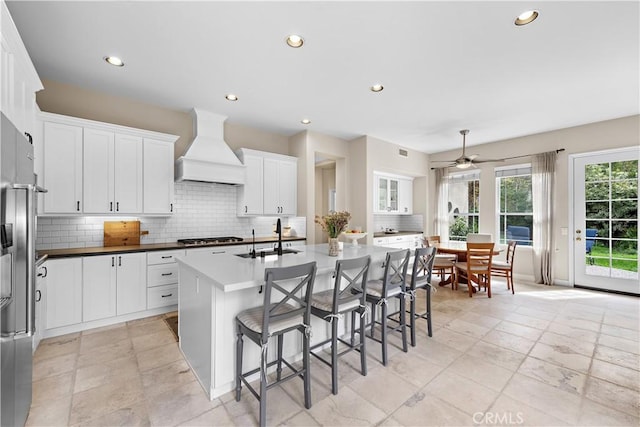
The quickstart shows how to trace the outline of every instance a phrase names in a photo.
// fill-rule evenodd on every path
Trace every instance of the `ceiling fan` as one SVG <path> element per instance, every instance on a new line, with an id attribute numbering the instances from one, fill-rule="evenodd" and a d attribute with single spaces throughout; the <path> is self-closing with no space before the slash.
<path id="1" fill-rule="evenodd" d="M 445 162 L 449 163 L 446 167 L 454 167 L 461 169 L 466 169 L 471 167 L 475 164 L 481 163 L 498 162 L 505 160 L 503 159 L 495 159 L 475 160 L 478 156 L 477 154 L 466 156 L 466 135 L 470 132 L 467 128 L 459 131 L 463 138 L 462 151 L 462 155 L 455 160 L 447 161 L 435 161 L 438 162 Z"/>

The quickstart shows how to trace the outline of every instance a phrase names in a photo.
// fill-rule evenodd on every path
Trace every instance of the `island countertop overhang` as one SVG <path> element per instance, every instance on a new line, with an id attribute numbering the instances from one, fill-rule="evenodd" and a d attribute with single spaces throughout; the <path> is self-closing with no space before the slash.
<path id="1" fill-rule="evenodd" d="M 199 274 L 205 276 L 216 286 L 226 292 L 230 292 L 262 286 L 264 282 L 264 272 L 266 268 L 279 267 L 285 267 L 316 261 L 317 275 L 333 273 L 337 260 L 355 258 L 368 255 L 372 256 L 372 262 L 383 261 L 385 256 L 389 249 L 384 247 L 360 245 L 356 247 L 345 245 L 338 257 L 328 256 L 328 244 L 300 246 L 300 252 L 295 254 L 288 254 L 281 256 L 272 256 L 252 258 L 243 258 L 230 254 L 218 254 L 212 255 L 207 253 L 175 257 L 180 267 L 191 269 Z"/>

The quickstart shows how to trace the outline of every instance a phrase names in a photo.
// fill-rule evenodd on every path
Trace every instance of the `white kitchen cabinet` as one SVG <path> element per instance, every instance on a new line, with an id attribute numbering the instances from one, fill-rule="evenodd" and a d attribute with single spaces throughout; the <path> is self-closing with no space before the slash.
<path id="1" fill-rule="evenodd" d="M 44 166 L 44 186 L 49 191 L 45 194 L 43 212 L 49 214 L 57 214 L 78 213 L 82 212 L 82 175 L 83 153 L 83 127 L 51 122 L 44 122 L 44 155 L 45 159 Z"/>
<path id="2" fill-rule="evenodd" d="M 411 214 L 413 202 L 413 178 L 379 173 L 374 173 L 374 199 L 373 214 Z"/>
<path id="3" fill-rule="evenodd" d="M 37 108 L 35 96 L 36 91 L 43 90 L 43 86 L 4 1 L 0 5 L 0 41 L 0 109 L 15 126 L 22 132 L 34 133 L 35 119 Z"/>
<path id="4" fill-rule="evenodd" d="M 114 213 L 133 214 L 142 212 L 142 139 L 138 137 L 118 134 L 107 131 L 88 128 L 84 128 L 83 149 L 83 213 Z"/>
<path id="5" fill-rule="evenodd" d="M 178 266 L 175 260 L 175 256 L 185 256 L 185 250 L 170 250 L 168 251 L 149 252 L 147 255 L 147 309 L 151 309 L 174 305 L 178 303 Z"/>
<path id="6" fill-rule="evenodd" d="M 279 215 L 292 216 L 296 214 L 297 202 L 297 161 L 289 159 L 284 160 L 280 159 L 264 158 L 264 215 Z"/>
<path id="7" fill-rule="evenodd" d="M 146 253 L 136 253 L 83 257 L 83 321 L 86 322 L 146 310 Z"/>
<path id="8" fill-rule="evenodd" d="M 245 184 L 237 187 L 237 216 L 243 216 L 263 215 L 264 211 L 263 183 L 264 181 L 263 156 L 247 154 L 241 158 L 245 167 Z"/>
<path id="9" fill-rule="evenodd" d="M 395 249 L 409 249 L 413 251 L 416 248 L 421 246 L 422 234 L 405 234 L 401 235 L 390 235 L 383 237 L 378 237 L 374 238 L 373 243 L 376 246 L 382 246 Z"/>
<path id="10" fill-rule="evenodd" d="M 46 283 L 48 272 L 46 262 L 45 262 L 36 268 L 35 292 L 35 331 L 33 337 L 33 351 L 35 352 L 43 336 L 43 332 L 46 327 L 46 314 L 45 301 Z"/>
<path id="11" fill-rule="evenodd" d="M 297 211 L 297 159 L 294 157 L 242 148 L 236 152 L 238 156 L 245 166 L 246 179 L 244 185 L 238 187 L 237 194 L 238 207 L 237 212 L 238 216 L 254 216 L 258 215 L 273 216 L 295 216 Z"/>
<path id="12" fill-rule="evenodd" d="M 163 141 L 150 138 L 144 138 L 143 145 L 143 180 L 144 186 L 143 193 L 144 197 L 143 206 L 144 213 L 149 214 L 173 214 L 174 196 L 174 147 L 172 142 Z"/>
<path id="13" fill-rule="evenodd" d="M 399 179 L 398 196 L 398 209 L 400 214 L 404 214 L 409 215 L 413 213 L 413 183 L 412 179 Z"/>
<path id="14" fill-rule="evenodd" d="M 77 258 L 65 258 L 50 260 L 47 261 L 47 269 L 48 271 L 45 297 L 46 305 L 46 328 L 48 329 L 82 323 L 82 258 Z"/>
<path id="15" fill-rule="evenodd" d="M 83 257 L 83 273 L 82 277 L 83 289 L 82 297 L 83 303 L 83 320 L 84 322 L 112 317 L 116 315 L 116 296 L 117 294 L 116 255 L 101 255 L 101 256 Z"/>
<path id="16" fill-rule="evenodd" d="M 123 215 L 144 213 L 169 215 L 173 209 L 173 145 L 177 136 L 48 113 L 40 113 L 41 119 L 44 123 L 43 185 L 49 190 L 44 196 L 43 214 L 106 214 Z"/>

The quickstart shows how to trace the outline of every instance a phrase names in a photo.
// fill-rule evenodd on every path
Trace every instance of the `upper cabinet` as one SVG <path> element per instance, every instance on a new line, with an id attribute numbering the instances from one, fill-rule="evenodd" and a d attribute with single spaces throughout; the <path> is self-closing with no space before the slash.
<path id="1" fill-rule="evenodd" d="M 237 193 L 238 208 L 236 213 L 240 216 L 295 216 L 297 211 L 297 158 L 278 154 L 258 151 L 243 148 L 236 152 L 238 156 L 245 166 L 245 185 L 238 186 Z"/>
<path id="2" fill-rule="evenodd" d="M 36 92 L 44 88 L 41 82 L 4 1 L 0 1 L 0 40 L 0 109 L 21 132 L 33 134 L 36 121 L 36 113 L 37 109 L 35 97 Z"/>
<path id="3" fill-rule="evenodd" d="M 413 210 L 413 178 L 375 172 L 374 175 L 374 201 L 373 214 L 412 214 Z"/>
<path id="4" fill-rule="evenodd" d="M 48 191 L 44 196 L 42 214 L 148 214 L 161 215 L 170 214 L 173 210 L 173 144 L 178 137 L 169 135 L 47 113 L 42 113 L 41 118 L 44 123 L 43 160 L 42 181 L 43 185 Z"/>

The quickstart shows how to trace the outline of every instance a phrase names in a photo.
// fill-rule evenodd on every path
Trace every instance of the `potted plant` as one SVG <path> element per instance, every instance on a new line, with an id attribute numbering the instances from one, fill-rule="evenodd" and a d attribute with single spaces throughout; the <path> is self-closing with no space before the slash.
<path id="1" fill-rule="evenodd" d="M 315 217 L 315 223 L 319 224 L 325 232 L 327 232 L 329 239 L 329 256 L 338 256 L 339 250 L 338 236 L 344 231 L 345 231 L 351 217 L 350 213 L 346 211 L 338 211 L 340 212 L 331 211 L 327 215 Z"/>

